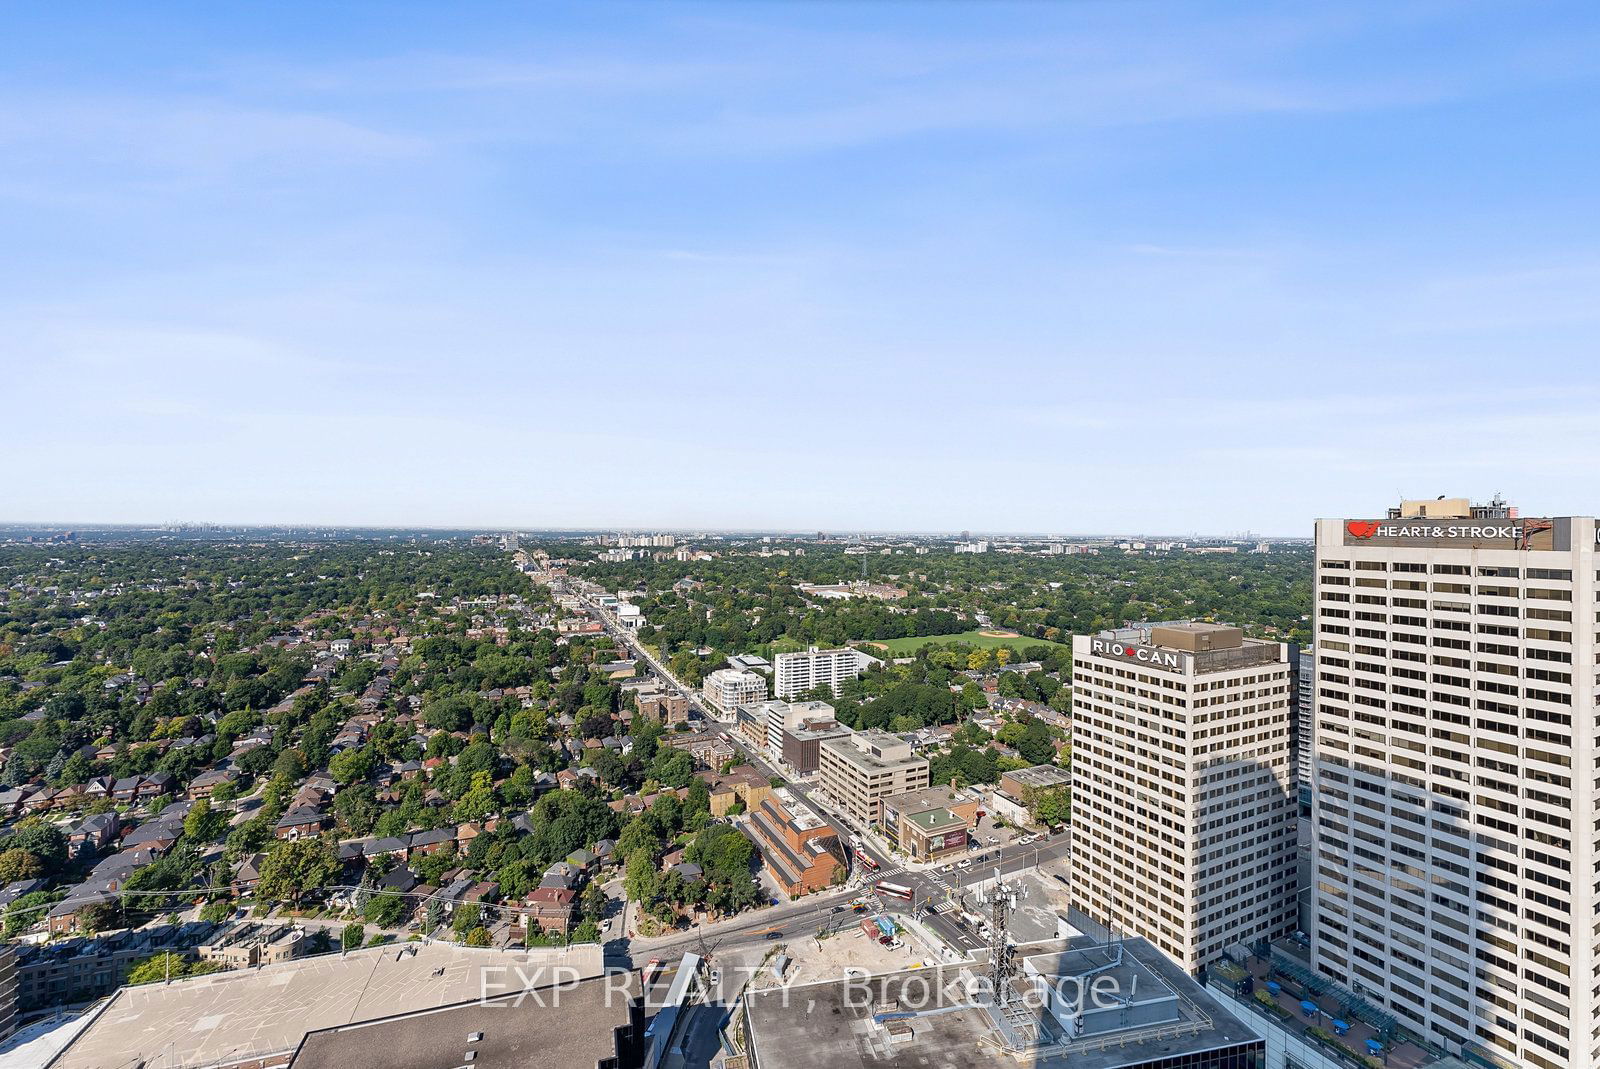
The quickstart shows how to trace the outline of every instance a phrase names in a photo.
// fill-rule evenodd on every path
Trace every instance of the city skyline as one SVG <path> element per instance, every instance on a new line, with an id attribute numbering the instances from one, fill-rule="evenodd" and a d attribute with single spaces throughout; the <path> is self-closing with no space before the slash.
<path id="1" fill-rule="evenodd" d="M 1303 532 L 1333 503 L 1502 489 L 1561 512 L 1600 492 L 1593 358 L 1597 172 L 1585 135 L 1600 115 L 1600 23 L 1585 5 L 1362 5 L 1291 13 L 1269 5 L 673 5 L 528 10 L 488 4 L 470 21 L 421 5 L 344 11 L 167 9 L 15 12 L 0 78 L 5 349 L 13 470 L 0 509 L 3 521 L 148 522 L 174 515 L 259 523 L 954 529 Z"/>

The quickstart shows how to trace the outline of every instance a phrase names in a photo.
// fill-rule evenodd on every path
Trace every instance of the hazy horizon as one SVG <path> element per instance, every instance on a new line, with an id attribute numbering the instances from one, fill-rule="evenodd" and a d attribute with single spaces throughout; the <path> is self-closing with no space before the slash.
<path id="1" fill-rule="evenodd" d="M 434 7 L 30 7 L 12 11 L 0 71 L 0 284 L 8 464 L 0 511 L 18 522 L 162 522 L 151 517 L 244 517 L 261 524 L 571 528 L 609 518 L 676 529 L 1308 532 L 1315 516 L 1379 514 L 1402 497 L 1504 492 L 1530 515 L 1600 512 L 1600 379 L 1593 354 L 1600 292 L 1600 11 L 1588 4 L 1355 3 L 1334 8 L 1121 2 L 1058 4 L 682 4 Z"/>

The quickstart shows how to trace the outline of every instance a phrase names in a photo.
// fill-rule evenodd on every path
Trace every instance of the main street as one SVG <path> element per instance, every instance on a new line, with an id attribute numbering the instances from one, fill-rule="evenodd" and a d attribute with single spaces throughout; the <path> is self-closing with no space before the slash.
<path id="1" fill-rule="evenodd" d="M 972 892 L 997 874 L 1011 876 L 1069 855 L 1070 841 L 1064 836 L 977 850 L 958 861 L 935 867 L 906 867 L 873 839 L 869 829 L 859 828 L 811 786 L 785 776 L 741 736 L 708 713 L 699 696 L 671 673 L 636 637 L 593 599 L 583 596 L 584 604 L 599 618 L 610 636 L 644 662 L 693 708 L 705 725 L 714 727 L 738 750 L 742 760 L 770 778 L 780 779 L 826 821 L 853 855 L 850 862 L 854 874 L 849 887 L 749 913 L 698 932 L 651 941 L 633 940 L 635 950 L 668 960 L 718 944 L 738 945 L 766 939 L 771 932 L 782 932 L 784 937 L 812 934 L 836 920 L 855 892 L 875 893 L 883 912 L 915 916 L 956 952 L 969 955 L 986 947 L 986 939 L 960 917 L 962 912 L 984 914 Z M 878 883 L 888 883 L 909 889 L 911 899 L 875 891 Z M 871 866 L 859 862 L 861 854 L 870 859 Z"/>

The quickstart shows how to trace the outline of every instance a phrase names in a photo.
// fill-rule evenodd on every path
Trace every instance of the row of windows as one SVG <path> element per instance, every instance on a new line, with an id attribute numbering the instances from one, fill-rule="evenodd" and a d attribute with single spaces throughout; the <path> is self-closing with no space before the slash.
<path id="1" fill-rule="evenodd" d="M 1524 572 L 1513 566 L 1480 566 L 1475 570 L 1478 576 L 1501 578 L 1520 578 L 1571 581 L 1573 576 L 1572 570 L 1531 567 Z M 1427 564 L 1416 562 L 1373 560 L 1356 560 L 1354 566 L 1356 571 L 1387 571 L 1425 574 L 1430 570 Z M 1465 576 L 1473 574 L 1473 569 L 1465 565 L 1434 563 L 1431 570 L 1433 574 Z M 1319 562 L 1323 569 L 1333 571 L 1350 571 L 1352 562 L 1346 560 L 1324 559 Z M 1596 580 L 1600 582 L 1600 571 L 1596 571 Z"/>

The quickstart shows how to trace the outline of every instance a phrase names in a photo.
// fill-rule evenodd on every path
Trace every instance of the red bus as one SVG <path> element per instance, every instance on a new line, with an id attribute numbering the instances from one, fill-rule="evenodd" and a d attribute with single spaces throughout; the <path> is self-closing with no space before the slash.
<path id="1" fill-rule="evenodd" d="M 861 849 L 857 848 L 854 852 L 855 859 L 869 872 L 878 870 L 879 866 L 876 862 Z"/>
<path id="2" fill-rule="evenodd" d="M 896 884 L 885 882 L 880 882 L 875 885 L 876 892 L 900 898 L 907 901 L 913 901 L 914 893 L 911 888 Z"/>

